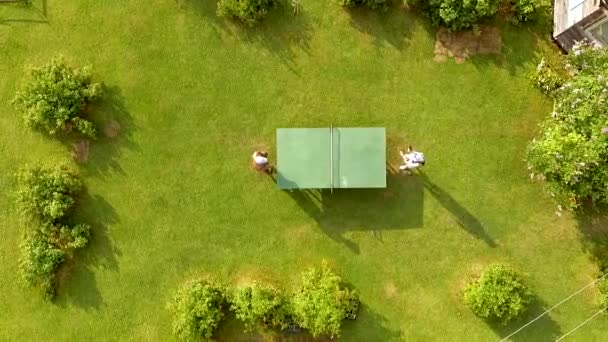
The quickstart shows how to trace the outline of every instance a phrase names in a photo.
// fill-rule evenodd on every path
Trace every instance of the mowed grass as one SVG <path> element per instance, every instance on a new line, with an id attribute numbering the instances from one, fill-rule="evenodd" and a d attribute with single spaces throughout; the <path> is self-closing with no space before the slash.
<path id="1" fill-rule="evenodd" d="M 538 122 L 551 110 L 551 104 L 529 85 L 526 76 L 538 60 L 540 52 L 552 53 L 548 28 L 502 25 L 503 55 L 475 58 L 462 65 L 433 62 L 434 31 L 422 17 L 398 8 L 379 14 L 360 11 L 349 13 L 329 1 L 306 1 L 301 15 L 293 18 L 289 8 L 278 8 L 262 26 L 251 29 L 216 18 L 211 0 L 145 1 L 92 0 L 38 2 L 33 9 L 10 5 L 0 6 L 0 232 L 0 340 L 171 340 L 171 317 L 165 306 L 178 286 L 191 277 L 205 276 L 232 283 L 260 280 L 290 287 L 303 269 L 327 260 L 350 285 L 359 291 L 363 306 L 358 320 L 344 325 L 343 341 L 453 340 L 486 341 L 505 336 L 523 322 L 500 327 L 475 318 L 461 302 L 464 285 L 490 262 L 506 262 L 522 272 L 537 298 L 527 320 L 591 281 L 597 272 L 573 216 L 555 216 L 555 206 L 539 185 L 529 181 L 524 158 L 526 144 L 533 136 Z M 46 303 L 19 283 L 18 264 L 21 224 L 12 202 L 13 173 L 26 163 L 69 161 L 69 145 L 26 130 L 8 102 L 21 82 L 27 65 L 44 63 L 60 53 L 75 65 L 93 64 L 97 79 L 103 81 L 110 90 L 106 99 L 91 109 L 97 123 L 115 119 L 123 126 L 119 139 L 102 138 L 92 144 L 88 163 L 80 168 L 88 189 L 76 214 L 94 226 L 92 243 L 64 270 L 56 302 Z M 355 190 L 308 194 L 279 191 L 271 179 L 251 170 L 248 157 L 255 148 L 274 151 L 276 127 L 323 127 L 330 126 L 384 126 L 388 135 L 388 159 L 394 168 L 398 163 L 398 148 L 410 144 L 425 152 L 428 162 L 420 176 L 389 175 L 387 191 Z M 552 340 L 573 327 L 596 311 L 594 291 L 590 289 L 517 335 L 517 340 L 536 341 Z M 608 334 L 604 316 L 574 333 L 571 340 L 601 340 Z M 219 340 L 245 340 L 237 323 L 229 322 L 220 330 Z"/>

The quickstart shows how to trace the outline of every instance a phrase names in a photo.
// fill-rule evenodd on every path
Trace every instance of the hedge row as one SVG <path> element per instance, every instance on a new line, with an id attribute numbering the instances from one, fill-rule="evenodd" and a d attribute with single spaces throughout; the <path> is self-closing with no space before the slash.
<path id="1" fill-rule="evenodd" d="M 90 225 L 75 222 L 72 213 L 83 186 L 78 174 L 67 166 L 52 166 L 37 165 L 21 169 L 17 174 L 17 201 L 26 223 L 26 229 L 21 243 L 22 255 L 19 262 L 23 279 L 28 285 L 39 288 L 47 299 L 53 299 L 56 291 L 56 274 L 61 265 L 72 256 L 74 250 L 82 248 L 88 244 L 90 233 Z M 52 136 L 69 133 L 75 131 L 90 138 L 95 138 L 97 131 L 93 123 L 83 117 L 89 103 L 101 96 L 102 84 L 93 82 L 90 67 L 79 69 L 71 68 L 61 56 L 53 59 L 47 64 L 31 69 L 29 78 L 11 101 L 22 117 L 26 126 L 43 132 Z"/>
<path id="2" fill-rule="evenodd" d="M 282 330 L 287 329 L 306 329 L 315 337 L 325 335 L 333 338 L 340 335 L 342 320 L 347 319 L 356 319 L 359 303 L 357 293 L 342 286 L 342 280 L 324 264 L 319 268 L 311 268 L 303 273 L 298 287 L 287 295 L 282 291 L 270 285 L 254 283 L 247 286 L 229 288 L 201 280 L 189 282 L 180 288 L 170 305 L 174 315 L 173 330 L 176 336 L 182 339 L 212 338 L 216 330 L 224 317 L 226 310 L 231 310 L 239 320 L 243 322 L 247 330 L 251 331 L 257 328 Z"/>
<path id="3" fill-rule="evenodd" d="M 27 227 L 21 245 L 23 254 L 20 260 L 20 268 L 23 278 L 29 285 L 40 288 L 46 299 L 52 299 L 55 294 L 55 276 L 58 269 L 65 260 L 72 254 L 73 250 L 81 248 L 87 245 L 90 233 L 90 226 L 86 224 L 74 223 L 71 214 L 77 201 L 76 197 L 82 190 L 82 184 L 77 174 L 72 170 L 64 166 L 49 167 L 38 165 L 23 169 L 17 174 L 18 184 L 17 196 L 20 209 L 27 222 Z"/>
<path id="4" fill-rule="evenodd" d="M 514 22 L 522 22 L 531 20 L 541 8 L 547 8 L 547 2 L 539 0 L 403 0 L 405 4 L 418 8 L 430 17 L 433 24 L 446 27 L 453 30 L 460 30 L 475 29 L 479 23 L 494 16 L 500 8 L 507 8 Z M 277 5 L 280 0 L 217 0 L 217 12 L 219 16 L 236 18 L 251 26 L 263 19 L 271 9 Z M 372 9 L 389 9 L 390 0 L 336 0 L 339 5 L 346 8 L 365 7 Z M 298 12 L 299 0 L 292 0 L 291 4 L 294 8 L 294 13 Z"/>

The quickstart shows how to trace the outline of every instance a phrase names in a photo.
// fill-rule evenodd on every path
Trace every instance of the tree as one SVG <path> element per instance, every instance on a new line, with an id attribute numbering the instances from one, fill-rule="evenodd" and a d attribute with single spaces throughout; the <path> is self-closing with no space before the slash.
<path id="1" fill-rule="evenodd" d="M 93 123 L 82 117 L 84 109 L 89 102 L 99 97 L 101 93 L 101 84 L 92 82 L 91 67 L 85 67 L 81 69 L 74 69 L 68 66 L 63 58 L 54 58 L 50 63 L 31 70 L 31 79 L 25 85 L 22 90 L 17 93 L 12 102 L 16 109 L 22 113 L 25 126 L 36 129 L 40 129 L 53 136 L 61 131 L 68 131 L 73 127 L 82 134 L 93 138 L 96 133 Z"/>
<path id="2" fill-rule="evenodd" d="M 493 265 L 487 268 L 478 280 L 470 284 L 465 291 L 464 296 L 464 301 L 477 316 L 488 319 L 496 319 L 505 324 L 509 321 L 521 315 L 526 309 L 530 301 L 530 294 L 527 288 L 523 283 L 520 277 L 511 268 L 501 265 Z"/>
<path id="3" fill-rule="evenodd" d="M 549 85 L 546 89 L 553 89 L 553 84 L 557 83 L 557 89 L 548 93 L 554 97 L 555 104 L 553 113 L 541 124 L 539 134 L 528 147 L 527 158 L 532 173 L 531 178 L 543 180 L 560 205 L 569 208 L 578 208 L 586 199 L 601 204 L 608 204 L 608 106 L 606 100 L 608 96 L 608 50 L 594 48 L 586 44 L 577 44 L 564 61 L 564 66 L 568 72 L 565 79 L 560 81 L 536 82 Z M 540 67 L 535 75 L 536 79 L 543 79 Z"/>
<path id="4" fill-rule="evenodd" d="M 55 275 L 57 270 L 66 258 L 70 256 L 72 250 L 86 246 L 89 240 L 90 232 L 90 226 L 86 224 L 72 224 L 68 218 L 68 214 L 75 204 L 75 198 L 82 188 L 82 184 L 75 172 L 64 166 L 49 167 L 40 165 L 23 169 L 17 174 L 18 182 L 17 197 L 22 211 L 28 219 L 28 226 L 22 244 L 22 256 L 20 260 L 20 269 L 23 277 L 27 284 L 41 288 L 46 299 L 52 299 L 55 293 Z"/>
<path id="5" fill-rule="evenodd" d="M 255 283 L 250 286 L 237 288 L 231 300 L 231 308 L 235 313 L 237 318 L 245 324 L 247 330 L 253 330 L 255 326 L 261 324 L 267 327 L 285 329 L 288 325 L 288 318 L 287 303 L 281 292 L 274 288 L 269 286 L 265 286 Z"/>
<path id="6" fill-rule="evenodd" d="M 217 5 L 217 15 L 224 17 L 234 17 L 239 19 L 243 22 L 250 26 L 252 26 L 264 18 L 270 9 L 275 6 L 277 0 L 218 0 Z"/>
<path id="7" fill-rule="evenodd" d="M 190 340 L 203 338 L 208 339 L 212 338 L 215 331 L 224 317 L 223 311 L 225 303 L 224 296 L 221 288 L 206 281 L 193 281 L 185 284 L 179 289 L 170 306 L 174 314 L 173 329 L 174 334 L 178 337 L 185 340 Z"/>
<path id="8" fill-rule="evenodd" d="M 461 30 L 470 29 L 476 27 L 479 22 L 484 19 L 492 16 L 497 12 L 500 2 L 499 0 L 405 0 L 406 3 L 420 7 L 430 18 L 433 23 L 438 26 L 442 25 L 451 30 Z"/>
<path id="9" fill-rule="evenodd" d="M 525 22 L 533 19 L 540 9 L 546 6 L 543 0 L 404 0 L 405 4 L 417 6 L 422 9 L 425 14 L 429 16 L 433 24 L 437 26 L 444 26 L 451 30 L 457 31 L 471 29 L 476 29 L 479 23 L 486 19 L 491 18 L 495 15 L 503 2 L 508 3 L 512 13 L 514 22 Z"/>
<path id="10" fill-rule="evenodd" d="M 309 330 L 311 334 L 315 337 L 322 335 L 328 335 L 331 337 L 339 336 L 341 328 L 342 321 L 347 315 L 347 311 L 351 306 L 352 299 L 357 297 L 355 293 L 341 286 L 341 278 L 333 273 L 325 263 L 319 268 L 312 268 L 302 274 L 301 284 L 293 296 L 292 301 L 292 306 L 293 314 L 297 324 L 302 327 Z"/>
<path id="11" fill-rule="evenodd" d="M 22 252 L 22 256 L 20 260 L 20 268 L 23 278 L 28 285 L 39 287 L 42 291 L 46 299 L 50 299 L 54 297 L 55 293 L 55 272 L 65 259 L 65 254 L 61 249 L 57 248 L 48 242 L 46 238 L 38 234 L 28 234 L 25 238 L 21 245 Z"/>
<path id="12" fill-rule="evenodd" d="M 75 203 L 74 197 L 82 188 L 82 184 L 74 171 L 65 166 L 48 167 L 40 165 L 36 165 L 28 168 L 23 169 L 17 174 L 18 184 L 17 197 L 23 213 L 30 215 L 43 222 L 52 222 L 63 218 Z"/>
<path id="13" fill-rule="evenodd" d="M 354 7 L 365 6 L 372 9 L 382 8 L 386 8 L 387 6 L 387 1 L 385 0 L 338 0 L 340 5 L 344 7 Z"/>
<path id="14" fill-rule="evenodd" d="M 67 225 L 66 224 L 46 222 L 41 224 L 38 226 L 34 225 L 35 233 L 39 234 L 46 238 L 48 242 L 64 250 L 71 250 L 81 248 L 87 245 L 90 237 L 90 226 L 86 224 Z"/>
<path id="15" fill-rule="evenodd" d="M 514 19 L 518 22 L 524 22 L 532 20 L 537 13 L 538 13 L 540 9 L 546 6 L 544 1 L 538 0 L 510 0 L 512 13 L 513 11 Z"/>

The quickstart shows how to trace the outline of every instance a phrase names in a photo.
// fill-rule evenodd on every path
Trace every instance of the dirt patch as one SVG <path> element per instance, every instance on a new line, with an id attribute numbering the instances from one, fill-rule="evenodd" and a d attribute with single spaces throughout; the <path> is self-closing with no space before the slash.
<path id="1" fill-rule="evenodd" d="M 106 123 L 103 129 L 105 136 L 109 138 L 115 138 L 119 135 L 121 128 L 120 124 L 115 120 L 110 120 L 110 121 Z"/>
<path id="2" fill-rule="evenodd" d="M 74 160 L 79 163 L 84 163 L 88 160 L 90 144 L 88 140 L 87 140 L 82 139 L 77 141 L 72 144 L 72 148 L 71 155 Z"/>
<path id="3" fill-rule="evenodd" d="M 389 299 L 394 298 L 397 294 L 398 290 L 396 286 L 393 282 L 389 282 L 385 284 L 384 289 L 385 296 Z"/>
<path id="4" fill-rule="evenodd" d="M 434 53 L 434 60 L 439 63 L 447 61 L 450 57 L 454 57 L 456 64 L 462 64 L 469 58 L 474 55 L 481 54 L 500 54 L 502 45 L 500 32 L 498 28 L 486 26 L 482 26 L 478 32 L 467 31 L 465 32 L 452 32 L 445 28 L 440 28 L 436 35 L 436 41 Z"/>

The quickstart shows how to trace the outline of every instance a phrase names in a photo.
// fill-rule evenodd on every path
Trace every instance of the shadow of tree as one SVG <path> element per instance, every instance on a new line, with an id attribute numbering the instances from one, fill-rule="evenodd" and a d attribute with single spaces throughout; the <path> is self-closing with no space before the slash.
<path id="1" fill-rule="evenodd" d="M 542 317 L 510 338 L 509 341 L 552 341 L 561 336 L 561 331 L 557 323 L 548 314 Z M 534 319 L 547 310 L 548 305 L 539 298 L 534 296 L 528 310 L 524 316 L 505 325 L 495 321 L 487 321 L 488 324 L 501 339 L 507 337 L 528 322 Z"/>
<path id="2" fill-rule="evenodd" d="M 430 34 L 433 30 L 429 22 L 421 19 L 420 13 L 414 13 L 403 7 L 402 1 L 392 1 L 387 10 L 372 10 L 364 6 L 355 7 L 346 9 L 351 18 L 351 25 L 359 31 L 370 36 L 374 45 L 381 46 L 386 43 L 399 50 L 406 48 L 409 44 L 413 33 L 418 26 L 422 27 Z"/>
<path id="3" fill-rule="evenodd" d="M 331 339 L 323 336 L 315 338 L 304 330 L 293 333 L 288 333 L 271 330 L 267 331 L 253 332 L 244 332 L 245 326 L 230 312 L 220 327 L 215 338 L 218 341 L 234 341 L 261 342 L 265 341 L 286 342 L 311 342 L 336 341 L 336 339 Z M 383 317 L 374 312 L 365 305 L 361 305 L 359 311 L 358 317 L 355 321 L 349 320 L 343 320 L 342 336 L 337 340 L 352 341 L 400 341 L 401 334 L 388 328 L 388 321 Z"/>
<path id="4" fill-rule="evenodd" d="M 369 341 L 402 341 L 403 339 L 401 332 L 389 328 L 389 324 L 387 319 L 375 312 L 369 307 L 363 303 L 361 303 L 356 321 L 348 320 L 344 321 L 342 339 L 346 341 L 362 340 Z"/>
<path id="5" fill-rule="evenodd" d="M 118 216 L 114 209 L 105 199 L 98 195 L 92 195 L 85 191 L 78 199 L 79 205 L 72 219 L 74 223 L 86 223 L 91 225 L 91 237 L 88 245 L 75 253 L 74 258 L 60 272 L 64 273 L 58 287 L 58 305 L 75 305 L 84 309 L 99 309 L 103 304 L 103 299 L 97 288 L 94 269 L 102 269 L 117 271 L 119 267 L 117 258 L 121 255 L 120 251 L 112 242 L 108 232 L 108 226 L 119 222 Z"/>
<path id="6" fill-rule="evenodd" d="M 596 263 L 600 272 L 604 272 L 608 271 L 608 208 L 604 207 L 595 207 L 591 205 L 587 205 L 575 214 L 579 230 L 583 238 L 583 245 L 586 251 L 591 255 L 592 261 Z"/>
<path id="7" fill-rule="evenodd" d="M 335 189 L 332 195 L 328 189 L 320 190 L 307 189 L 286 191 L 292 198 L 318 225 L 328 236 L 337 241 L 344 244 L 355 253 L 359 252 L 358 246 L 343 236 L 346 231 L 373 231 L 375 236 L 382 241 L 382 230 L 418 228 L 423 226 L 423 185 L 418 177 L 408 177 L 397 173 L 389 167 L 388 172 L 386 189 Z"/>
<path id="8" fill-rule="evenodd" d="M 227 34 L 248 44 L 260 46 L 278 58 L 293 72 L 298 75 L 295 58 L 299 52 L 309 53 L 309 42 L 312 32 L 311 21 L 314 17 L 309 16 L 304 7 L 297 15 L 293 15 L 292 7 L 285 1 L 279 1 L 275 7 L 269 11 L 265 18 L 253 26 L 249 26 L 236 19 L 218 17 L 216 13 L 217 9 L 216 1 L 178 0 L 178 5 L 182 8 L 188 7 L 196 9 L 207 23 L 211 23 L 218 36 L 222 36 L 221 32 Z"/>
<path id="9" fill-rule="evenodd" d="M 424 173 L 421 172 L 416 176 L 419 177 L 426 190 L 446 209 L 451 213 L 456 220 L 457 224 L 471 235 L 485 242 L 488 246 L 493 247 L 497 246 L 494 240 L 487 233 L 479 220 L 460 204 L 448 193 L 432 182 Z"/>
<path id="10" fill-rule="evenodd" d="M 121 92 L 119 88 L 115 86 L 110 87 L 104 86 L 104 93 L 103 98 L 91 105 L 89 117 L 95 123 L 99 130 L 99 138 L 91 144 L 90 157 L 85 166 L 86 171 L 94 175 L 99 175 L 103 176 L 112 173 L 125 174 L 117 160 L 125 149 L 136 151 L 140 151 L 139 146 L 132 140 L 132 135 L 136 127 L 130 114 L 127 109 Z M 116 137 L 108 136 L 104 131 L 107 125 L 112 122 L 118 123 L 118 133 Z"/>
<path id="11" fill-rule="evenodd" d="M 78 161 L 87 173 L 97 176 L 107 176 L 114 173 L 124 175 L 124 171 L 117 160 L 124 150 L 140 151 L 139 147 L 131 137 L 136 127 L 125 105 L 123 97 L 119 88 L 114 86 L 110 87 L 104 85 L 102 98 L 90 103 L 84 111 L 83 116 L 93 122 L 98 131 L 96 140 L 88 141 L 85 161 Z M 78 133 L 68 134 L 55 136 L 66 148 L 72 154 L 75 145 L 82 141 L 88 140 Z M 116 136 L 108 136 L 106 132 L 107 126 L 112 123 L 117 124 Z"/>

